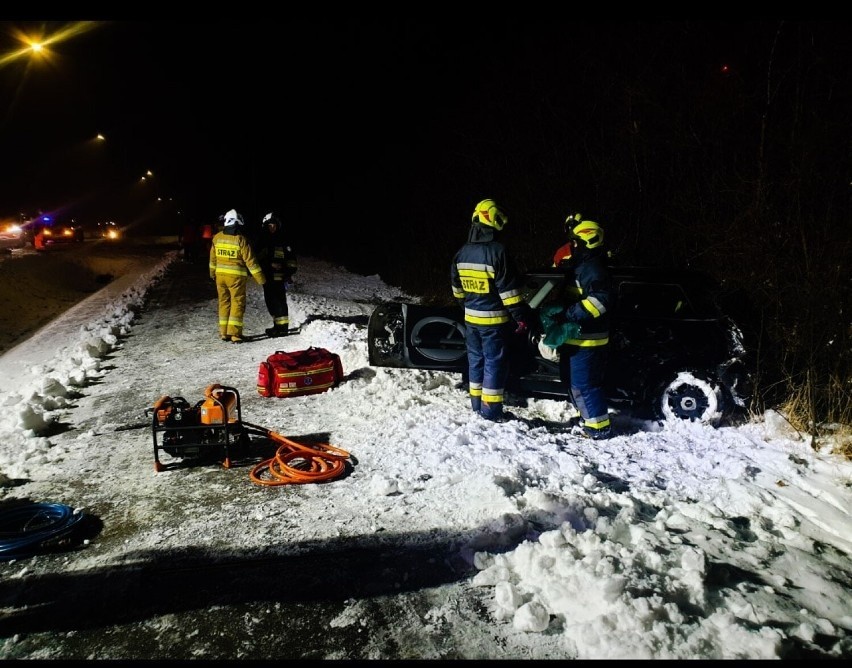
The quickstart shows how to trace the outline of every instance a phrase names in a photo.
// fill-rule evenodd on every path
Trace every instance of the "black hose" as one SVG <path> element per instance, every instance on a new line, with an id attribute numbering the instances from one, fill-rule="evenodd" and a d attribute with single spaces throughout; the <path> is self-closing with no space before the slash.
<path id="1" fill-rule="evenodd" d="M 84 517 L 83 512 L 77 512 L 69 506 L 57 503 L 31 503 L 0 511 L 0 561 L 30 556 L 47 549 L 65 545 Z"/>

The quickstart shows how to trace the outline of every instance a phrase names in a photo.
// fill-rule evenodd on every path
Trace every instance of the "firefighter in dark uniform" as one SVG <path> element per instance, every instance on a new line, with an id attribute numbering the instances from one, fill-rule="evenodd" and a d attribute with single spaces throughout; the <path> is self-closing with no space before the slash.
<path id="1" fill-rule="evenodd" d="M 278 216 L 271 212 L 265 215 L 258 244 L 258 257 L 267 280 L 263 287 L 265 303 L 274 325 L 264 331 L 270 338 L 289 335 L 289 311 L 287 299 L 287 285 L 297 270 L 297 260 L 295 252 L 285 237 L 282 224 Z"/>
<path id="2" fill-rule="evenodd" d="M 529 330 L 530 310 L 521 293 L 518 273 L 503 244 L 497 239 L 509 218 L 492 199 L 485 199 L 475 206 L 467 241 L 456 254 L 451 264 L 451 283 L 453 295 L 463 308 L 466 327 L 465 341 L 467 346 L 470 403 L 473 410 L 487 419 L 497 421 L 504 419 L 504 391 L 509 369 L 509 352 L 513 333 L 521 334 Z"/>
<path id="3" fill-rule="evenodd" d="M 209 258 L 209 267 L 210 277 L 215 280 L 218 294 L 218 318 L 220 339 L 240 344 L 243 340 L 244 315 L 246 304 L 247 282 L 249 274 L 262 286 L 266 279 L 249 243 L 243 233 L 244 222 L 242 216 L 232 208 L 223 217 L 224 228 L 213 236 Z"/>
<path id="4" fill-rule="evenodd" d="M 584 219 L 579 213 L 566 218 L 565 227 L 570 241 L 554 253 L 553 264 L 572 272 L 576 288 L 566 290 L 567 307 L 556 312 L 554 320 L 557 324 L 574 323 L 578 326 L 570 329 L 571 333 L 558 348 L 561 379 L 569 385 L 575 406 L 582 416 L 584 435 L 596 440 L 611 438 L 612 430 L 604 386 L 609 334 L 609 310 L 611 302 L 611 276 L 607 264 L 607 254 L 604 248 L 604 231 L 598 223 Z"/>

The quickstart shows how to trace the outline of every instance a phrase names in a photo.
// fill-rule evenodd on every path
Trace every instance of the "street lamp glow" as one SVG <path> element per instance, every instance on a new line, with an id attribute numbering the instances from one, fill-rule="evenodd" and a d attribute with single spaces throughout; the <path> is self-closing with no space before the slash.
<path id="1" fill-rule="evenodd" d="M 100 141 L 105 141 L 105 136 L 100 133 L 99 132 L 96 136 L 96 139 Z"/>
<path id="2" fill-rule="evenodd" d="M 105 21 L 76 21 L 69 24 L 49 36 L 30 36 L 19 30 L 14 30 L 14 37 L 25 46 L 14 51 L 0 55 L 0 67 L 22 58 L 38 56 L 50 60 L 51 54 L 49 47 L 104 25 Z"/>

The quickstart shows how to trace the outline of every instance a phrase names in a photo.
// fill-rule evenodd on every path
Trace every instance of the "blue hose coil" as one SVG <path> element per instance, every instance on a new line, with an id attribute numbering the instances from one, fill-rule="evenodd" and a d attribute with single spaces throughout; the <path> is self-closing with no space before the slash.
<path id="1" fill-rule="evenodd" d="M 15 559 L 34 555 L 44 550 L 60 546 L 70 539 L 71 534 L 77 529 L 84 516 L 83 512 L 76 512 L 69 506 L 57 503 L 32 503 L 0 511 L 0 560 Z"/>

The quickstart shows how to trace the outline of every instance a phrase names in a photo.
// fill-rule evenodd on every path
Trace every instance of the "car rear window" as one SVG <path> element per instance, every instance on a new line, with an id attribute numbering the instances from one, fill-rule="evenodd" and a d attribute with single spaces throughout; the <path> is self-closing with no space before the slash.
<path id="1" fill-rule="evenodd" d="M 616 309 L 621 317 L 637 317 L 686 319 L 696 317 L 696 312 L 682 287 L 677 284 L 649 283 L 623 281 L 618 285 Z"/>

